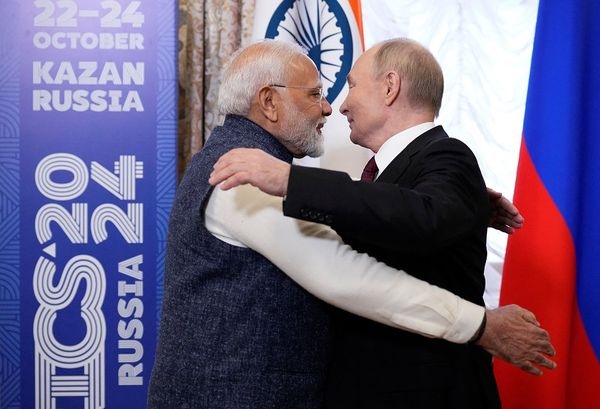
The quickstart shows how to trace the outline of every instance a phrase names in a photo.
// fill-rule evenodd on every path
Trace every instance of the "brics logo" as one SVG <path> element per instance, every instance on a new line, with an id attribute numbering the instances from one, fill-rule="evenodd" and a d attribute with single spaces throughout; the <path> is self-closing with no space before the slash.
<path id="1" fill-rule="evenodd" d="M 279 39 L 297 43 L 306 49 L 309 57 L 313 60 L 320 72 L 326 99 L 331 103 L 335 100 L 345 85 L 346 78 L 351 68 L 353 59 L 353 41 L 351 28 L 345 11 L 337 0 L 288 0 L 282 2 L 275 10 L 267 28 L 265 38 Z"/>

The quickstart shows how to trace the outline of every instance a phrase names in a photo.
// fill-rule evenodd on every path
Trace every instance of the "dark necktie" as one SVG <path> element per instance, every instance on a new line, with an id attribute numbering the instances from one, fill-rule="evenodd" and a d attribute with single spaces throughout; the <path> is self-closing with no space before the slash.
<path id="1" fill-rule="evenodd" d="M 361 181 L 373 182 L 378 173 L 378 169 L 377 165 L 375 161 L 375 157 L 373 156 L 367 163 L 365 166 L 361 176 Z"/>

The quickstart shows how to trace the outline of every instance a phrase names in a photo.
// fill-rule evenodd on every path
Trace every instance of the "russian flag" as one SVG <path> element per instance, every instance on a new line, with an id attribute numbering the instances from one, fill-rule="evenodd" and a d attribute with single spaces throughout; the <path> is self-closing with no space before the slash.
<path id="1" fill-rule="evenodd" d="M 553 371 L 547 370 L 542 377 L 531 376 L 503 362 L 497 361 L 495 367 L 504 409 L 600 409 L 600 0 L 541 0 L 539 7 L 514 201 L 526 219 L 524 228 L 509 239 L 507 249 L 500 300 L 501 305 L 517 303 L 533 311 L 540 322 L 549 332 L 557 351 L 558 368 Z"/>

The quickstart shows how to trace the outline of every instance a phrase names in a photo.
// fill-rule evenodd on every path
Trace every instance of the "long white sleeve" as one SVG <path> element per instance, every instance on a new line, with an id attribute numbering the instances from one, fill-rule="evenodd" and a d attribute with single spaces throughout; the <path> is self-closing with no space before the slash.
<path id="1" fill-rule="evenodd" d="M 458 343 L 467 342 L 477 330 L 483 318 L 484 308 L 460 298 L 445 290 L 413 277 L 403 271 L 394 269 L 363 253 L 359 253 L 344 243 L 338 235 L 328 226 L 297 220 L 283 216 L 281 198 L 268 195 L 251 186 L 241 186 L 227 191 L 215 188 L 205 211 L 205 225 L 213 235 L 231 244 L 250 248 L 262 254 L 306 290 L 326 302 L 353 313 L 384 324 L 418 333 L 425 336 L 441 338 Z"/>

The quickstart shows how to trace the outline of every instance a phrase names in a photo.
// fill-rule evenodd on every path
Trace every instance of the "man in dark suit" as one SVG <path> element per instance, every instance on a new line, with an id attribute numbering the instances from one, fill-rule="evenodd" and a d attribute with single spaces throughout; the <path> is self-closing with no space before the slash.
<path id="1" fill-rule="evenodd" d="M 483 306 L 485 245 L 489 208 L 485 185 L 475 157 L 465 144 L 449 137 L 442 128 L 432 123 L 442 105 L 443 79 L 441 69 L 431 54 L 419 44 L 405 39 L 395 39 L 378 44 L 361 56 L 348 76 L 349 93 L 340 110 L 349 120 L 352 141 L 377 153 L 373 160 L 377 166 L 366 172 L 377 177 L 376 183 L 354 182 L 344 173 L 291 166 L 276 178 L 269 177 L 280 168 L 278 163 L 262 166 L 269 174 L 257 177 L 258 161 L 245 170 L 227 160 L 217 166 L 210 183 L 216 183 L 233 175 L 223 188 L 247 181 L 270 193 L 288 194 L 283 204 L 286 215 L 308 220 L 323 221 L 333 227 L 347 243 L 397 268 L 406 269 L 420 278 L 447 289 Z M 337 315 L 333 362 L 329 373 L 328 408 L 413 408 L 436 409 L 500 408 L 500 404 L 491 365 L 491 355 L 474 344 L 488 345 L 495 340 L 485 333 L 485 322 L 480 333 L 485 337 L 460 345 L 391 329 L 339 311 Z M 539 350 L 515 363 L 534 374 L 540 371 L 532 363 L 548 367 L 554 366 Z M 496 346 L 487 350 L 505 358 L 504 352 Z M 272 187 L 261 186 L 260 178 L 267 179 Z"/>
<path id="2" fill-rule="evenodd" d="M 486 235 L 489 210 L 485 184 L 474 155 L 465 144 L 448 136 L 441 127 L 432 124 L 441 106 L 443 90 L 443 73 L 432 55 L 420 45 L 408 40 L 389 40 L 367 51 L 357 62 L 348 76 L 349 94 L 340 109 L 350 123 L 352 141 L 373 151 L 379 172 L 373 189 L 384 183 L 395 185 L 398 189 L 363 195 L 357 192 L 353 184 L 338 183 L 333 176 L 328 185 L 341 192 L 342 197 L 356 197 L 362 200 L 337 200 L 335 206 L 316 202 L 310 196 L 321 193 L 310 184 L 311 189 L 295 192 L 289 189 L 285 209 L 288 215 L 301 216 L 316 203 L 318 211 L 331 216 L 332 226 L 346 242 L 358 250 L 369 253 L 387 264 L 410 271 L 416 276 L 482 305 L 485 283 Z M 340 312 L 337 320 L 333 362 L 329 378 L 328 408 L 381 408 L 468 409 L 499 408 L 500 404 L 489 354 L 474 345 L 459 345 L 381 327 Z M 356 214 L 360 214 L 361 223 L 356 223 Z"/>

